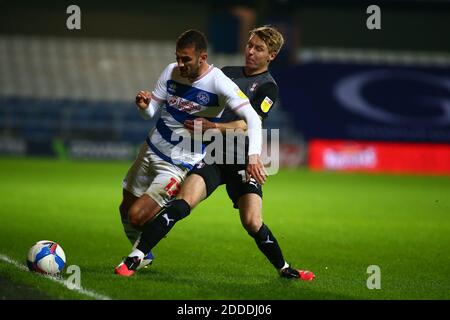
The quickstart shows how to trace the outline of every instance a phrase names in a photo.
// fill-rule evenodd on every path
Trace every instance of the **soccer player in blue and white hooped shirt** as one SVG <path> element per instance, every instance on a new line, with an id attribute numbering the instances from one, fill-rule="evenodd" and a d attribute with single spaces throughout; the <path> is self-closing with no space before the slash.
<path id="1" fill-rule="evenodd" d="M 125 231 L 130 241 L 137 246 L 138 230 L 145 229 L 145 225 L 176 195 L 182 182 L 191 168 L 205 157 L 204 148 L 182 148 L 179 140 L 189 136 L 189 132 L 184 126 L 184 121 L 199 118 L 206 118 L 211 121 L 218 121 L 225 108 L 229 108 L 246 121 L 248 128 L 249 144 L 247 173 L 262 185 L 266 179 L 266 173 L 260 158 L 262 143 L 261 121 L 246 96 L 233 81 L 228 78 L 221 70 L 207 63 L 207 41 L 205 36 L 197 30 L 188 30 L 180 35 L 176 44 L 176 63 L 169 64 L 162 73 L 152 93 L 141 91 L 136 95 L 136 103 L 142 116 L 151 119 L 161 107 L 161 115 L 155 127 L 150 132 L 135 161 L 129 170 L 123 182 L 123 200 L 120 206 L 120 212 Z M 151 253 L 144 258 L 150 263 L 152 258 Z"/>
<path id="2" fill-rule="evenodd" d="M 141 264 L 145 263 L 148 259 L 139 258 L 139 249 L 142 257 L 159 243 L 180 219 L 188 216 L 193 208 L 201 201 L 207 198 L 221 185 L 226 185 L 226 189 L 235 209 L 239 209 L 239 214 L 242 225 L 248 233 L 256 242 L 258 249 L 262 252 L 283 278 L 311 281 L 316 277 L 312 271 L 296 269 L 285 261 L 280 245 L 268 226 L 262 221 L 262 186 L 254 179 L 245 179 L 246 161 L 239 161 L 247 154 L 248 144 L 239 146 L 232 133 L 230 138 L 226 133 L 236 129 L 245 130 L 248 126 L 227 108 L 222 115 L 223 122 L 212 122 L 204 117 L 185 121 L 185 126 L 192 131 L 199 122 L 203 131 L 217 130 L 224 134 L 224 151 L 213 148 L 215 152 L 213 164 L 206 159 L 197 164 L 189 173 L 174 201 L 160 212 L 158 216 L 149 223 L 143 231 L 137 250 L 121 264 L 115 272 L 123 276 L 130 276 Z M 264 26 L 250 30 L 245 52 L 245 66 L 223 67 L 223 72 L 239 86 L 249 98 L 251 105 L 263 120 L 267 118 L 272 107 L 278 100 L 278 87 L 269 70 L 269 65 L 277 56 L 283 45 L 284 41 L 282 34 L 272 26 Z M 233 159 L 229 161 L 224 159 Z"/>

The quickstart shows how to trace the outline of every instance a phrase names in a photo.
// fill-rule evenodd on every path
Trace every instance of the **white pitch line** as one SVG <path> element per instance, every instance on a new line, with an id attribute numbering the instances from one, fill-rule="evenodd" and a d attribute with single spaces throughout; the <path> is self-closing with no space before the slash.
<path id="1" fill-rule="evenodd" d="M 40 275 L 42 274 L 37 273 L 37 274 L 62 285 L 69 290 L 77 292 L 98 300 L 112 300 L 110 297 L 96 293 L 96 292 L 79 287 L 72 288 L 73 284 L 68 282 L 65 280 L 60 279 L 48 276 Z M 10 264 L 14 266 L 23 271 L 28 271 L 28 268 L 24 265 L 5 255 L 1 254 L 0 255 L 0 260 Z"/>

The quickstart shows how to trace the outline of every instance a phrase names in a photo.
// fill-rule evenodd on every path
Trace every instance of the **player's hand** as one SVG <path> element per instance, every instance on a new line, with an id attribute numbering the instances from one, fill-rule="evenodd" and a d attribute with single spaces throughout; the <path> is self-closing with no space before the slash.
<path id="1" fill-rule="evenodd" d="M 247 180 L 249 182 L 250 178 L 254 178 L 260 185 L 264 184 L 267 178 L 267 173 L 261 160 L 259 155 L 255 154 L 249 156 L 249 162 L 247 166 L 246 174 Z"/>
<path id="2" fill-rule="evenodd" d="M 202 132 L 204 132 L 209 129 L 216 129 L 217 127 L 216 123 L 210 121 L 204 118 L 198 118 L 194 120 L 187 120 L 184 122 L 184 126 L 190 131 L 194 131 L 194 125 L 197 126 L 201 125 Z"/>
<path id="3" fill-rule="evenodd" d="M 135 100 L 136 105 L 141 109 L 144 110 L 147 108 L 150 102 L 151 97 L 151 93 L 147 91 L 142 91 L 142 90 L 137 93 Z"/>

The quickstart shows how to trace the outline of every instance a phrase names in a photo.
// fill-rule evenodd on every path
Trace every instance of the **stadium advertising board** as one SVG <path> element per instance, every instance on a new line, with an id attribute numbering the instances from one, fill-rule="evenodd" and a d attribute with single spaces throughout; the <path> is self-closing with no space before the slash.
<path id="1" fill-rule="evenodd" d="M 311 140 L 309 148 L 309 157 L 308 162 L 310 167 L 315 170 L 334 170 L 357 171 L 389 172 L 396 173 L 416 173 L 439 174 L 450 175 L 450 146 L 445 144 L 431 144 L 427 143 L 421 144 L 385 142 L 372 142 L 341 140 Z"/>
<path id="2" fill-rule="evenodd" d="M 382 171 L 393 172 L 423 172 L 441 174 L 450 174 L 450 68 L 434 67 L 345 63 L 316 62 L 302 64 L 294 68 L 279 70 L 276 76 L 279 81 L 282 104 L 295 118 L 296 127 L 309 143 L 309 165 L 314 169 Z"/>
<path id="3" fill-rule="evenodd" d="M 297 128 L 307 140 L 316 139 L 341 139 L 383 141 L 450 143 L 450 69 L 439 67 L 421 67 L 382 65 L 373 65 L 341 63 L 307 63 L 294 67 L 277 70 L 275 76 L 279 84 L 282 106 L 294 116 Z"/>

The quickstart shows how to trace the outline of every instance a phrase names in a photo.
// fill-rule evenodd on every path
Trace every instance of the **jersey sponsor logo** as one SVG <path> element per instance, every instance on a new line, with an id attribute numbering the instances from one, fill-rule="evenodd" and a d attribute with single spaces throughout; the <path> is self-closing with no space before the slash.
<path id="1" fill-rule="evenodd" d="M 237 91 L 238 96 L 243 99 L 248 99 L 248 97 L 244 94 L 246 93 L 242 92 L 239 88 Z"/>
<path id="2" fill-rule="evenodd" d="M 178 103 L 178 97 L 170 95 L 169 95 L 167 99 L 168 104 L 172 106 L 176 106 Z"/>
<path id="3" fill-rule="evenodd" d="M 179 83 L 173 80 L 167 80 L 167 93 L 171 95 L 176 96 L 185 100 L 188 100 L 194 103 L 198 103 L 204 106 L 213 107 L 219 105 L 219 99 L 217 94 L 208 91 L 197 87 L 190 86 L 185 84 Z"/>
<path id="4" fill-rule="evenodd" d="M 179 109 L 182 111 L 189 112 L 187 113 L 194 111 L 199 111 L 202 109 L 200 105 L 194 103 L 188 100 L 183 99 L 179 99 L 178 104 Z"/>
<path id="5" fill-rule="evenodd" d="M 195 111 L 199 111 L 203 108 L 201 106 L 193 102 L 176 96 L 170 95 L 169 95 L 167 99 L 169 105 L 178 109 L 182 111 L 190 113 L 191 112 Z"/>
<path id="6" fill-rule="evenodd" d="M 266 96 L 264 100 L 262 102 L 260 107 L 263 112 L 266 113 L 269 111 L 273 104 L 273 102 L 270 98 Z"/>
<path id="7" fill-rule="evenodd" d="M 199 92 L 197 95 L 197 101 L 199 104 L 206 105 L 209 103 L 210 99 L 208 95 L 204 92 Z"/>

